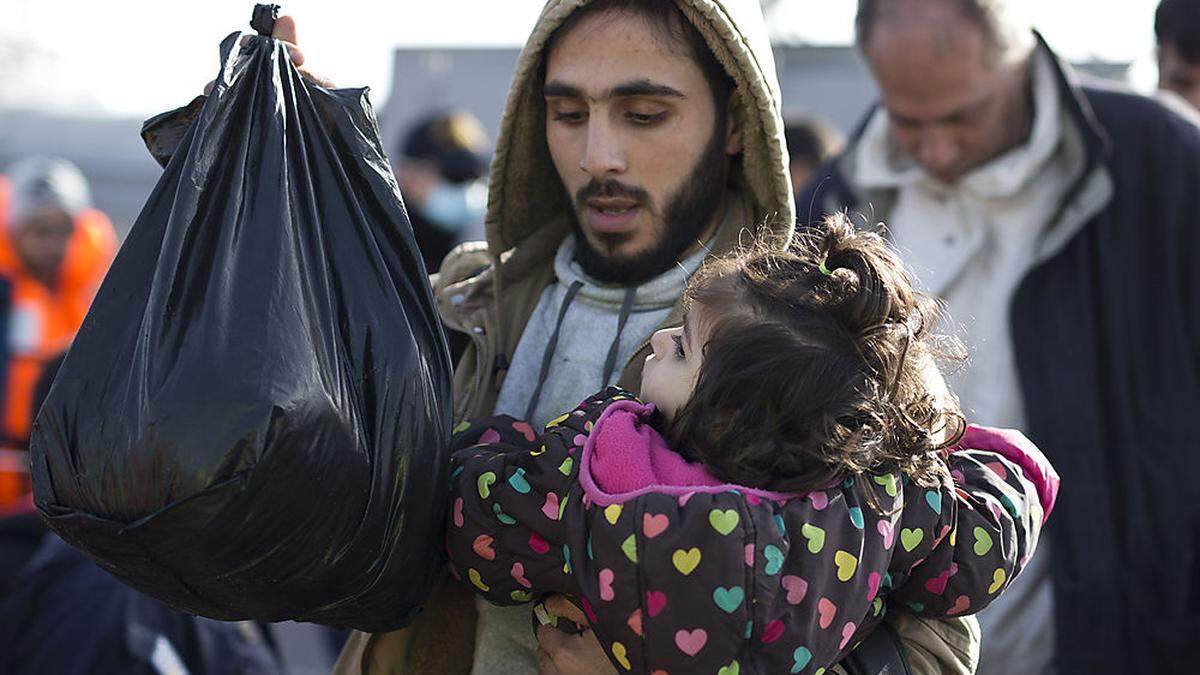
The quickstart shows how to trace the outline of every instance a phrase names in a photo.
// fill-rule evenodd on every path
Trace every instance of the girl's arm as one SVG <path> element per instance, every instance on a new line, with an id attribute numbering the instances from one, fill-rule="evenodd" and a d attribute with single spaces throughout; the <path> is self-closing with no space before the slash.
<path id="1" fill-rule="evenodd" d="M 1060 480 L 1042 453 L 1019 432 L 971 427 L 959 448 L 947 457 L 953 483 L 938 490 L 928 490 L 911 485 L 906 489 L 909 503 L 923 501 L 937 517 L 937 525 L 924 531 L 935 540 L 931 549 L 912 569 L 891 600 L 903 603 L 910 611 L 927 616 L 947 616 L 971 614 L 980 611 L 1011 583 L 1033 554 L 1044 521 L 1052 509 Z M 897 526 L 900 533 L 897 554 L 902 555 L 906 546 L 915 542 L 919 520 L 927 515 L 919 509 L 905 511 L 904 520 Z"/>
<path id="2" fill-rule="evenodd" d="M 551 422 L 540 437 L 529 424 L 507 416 L 485 418 L 460 425 L 453 440 L 450 519 L 446 544 L 452 570 L 465 583 L 489 601 L 501 605 L 519 604 L 552 592 L 575 595 L 564 556 L 564 530 L 561 519 L 571 486 L 576 482 L 581 441 L 607 401 L 599 396 L 589 399 L 576 410 Z"/>

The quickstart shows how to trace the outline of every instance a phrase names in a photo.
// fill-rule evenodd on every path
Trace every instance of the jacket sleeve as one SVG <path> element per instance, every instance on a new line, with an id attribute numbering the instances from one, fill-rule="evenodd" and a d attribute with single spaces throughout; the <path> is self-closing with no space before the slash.
<path id="1" fill-rule="evenodd" d="M 452 505 L 446 543 L 452 571 L 473 589 L 494 604 L 509 605 L 522 603 L 552 592 L 576 595 L 565 558 L 563 516 L 578 470 L 579 438 L 603 409 L 603 399 L 591 398 L 580 408 L 551 422 L 546 432 L 538 436 L 529 424 L 504 415 L 459 424 L 453 442 L 451 490 Z"/>
<path id="2" fill-rule="evenodd" d="M 932 547 L 911 569 L 890 599 L 903 603 L 910 611 L 923 616 L 952 616 L 973 614 L 984 608 L 1010 584 L 1032 556 L 1043 524 L 1054 505 L 1058 487 L 1058 475 L 1039 450 L 1019 433 L 972 427 L 964 438 L 964 446 L 947 456 L 952 483 L 934 491 L 909 483 L 907 502 L 923 502 L 936 517 L 936 525 L 923 531 L 934 539 Z M 919 506 L 906 510 L 900 529 L 899 554 L 916 540 L 920 521 L 929 515 Z"/>

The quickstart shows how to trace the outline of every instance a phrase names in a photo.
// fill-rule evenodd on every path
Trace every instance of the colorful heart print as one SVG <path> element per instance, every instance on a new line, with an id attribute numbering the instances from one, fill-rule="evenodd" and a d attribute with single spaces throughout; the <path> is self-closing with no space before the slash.
<path id="1" fill-rule="evenodd" d="M 796 648 L 793 652 L 793 658 L 794 662 L 790 671 L 793 675 L 799 673 L 811 662 L 812 654 L 808 648 L 802 646 Z"/>
<path id="2" fill-rule="evenodd" d="M 823 597 L 818 602 L 818 610 L 819 624 L 822 629 L 828 629 L 835 617 L 837 612 L 837 605 L 827 598 Z"/>
<path id="3" fill-rule="evenodd" d="M 900 535 L 901 543 L 906 552 L 911 552 L 920 545 L 924 537 L 924 530 L 917 528 L 902 528 Z"/>
<path id="4" fill-rule="evenodd" d="M 947 611 L 947 614 L 952 616 L 964 613 L 969 610 L 971 605 L 969 597 L 966 595 L 961 595 L 956 598 L 954 605 Z"/>
<path id="5" fill-rule="evenodd" d="M 898 493 L 897 483 L 895 474 L 888 473 L 882 476 L 873 476 L 873 481 L 884 488 L 889 497 L 896 497 Z"/>
<path id="6" fill-rule="evenodd" d="M 543 555 L 549 552 L 550 546 L 547 541 L 535 532 L 532 532 L 529 537 L 528 544 L 531 550 L 540 555 Z"/>
<path id="7" fill-rule="evenodd" d="M 622 506 L 618 504 L 612 504 L 604 508 L 604 515 L 606 519 L 611 525 L 615 525 L 622 511 Z"/>
<path id="8" fill-rule="evenodd" d="M 894 542 L 894 525 L 888 518 L 877 521 L 876 527 L 877 531 L 882 536 L 885 549 L 890 550 Z"/>
<path id="9" fill-rule="evenodd" d="M 642 611 L 640 608 L 631 613 L 626 622 L 630 629 L 639 637 L 643 637 L 643 622 Z"/>
<path id="10" fill-rule="evenodd" d="M 563 461 L 558 468 L 560 473 L 565 476 L 569 476 L 573 468 L 574 461 L 572 457 L 566 457 Z"/>
<path id="11" fill-rule="evenodd" d="M 489 428 L 482 433 L 479 440 L 480 444 L 491 444 L 498 443 L 501 439 L 499 432 L 497 430 Z"/>
<path id="12" fill-rule="evenodd" d="M 614 572 L 608 568 L 603 568 L 598 574 L 598 582 L 600 598 L 604 601 L 609 602 L 614 599 L 615 593 L 612 585 L 615 577 Z"/>
<path id="13" fill-rule="evenodd" d="M 857 628 L 856 624 L 853 622 L 847 622 L 842 629 L 842 637 L 839 646 L 839 651 L 845 648 L 847 644 L 853 636 Z"/>
<path id="14" fill-rule="evenodd" d="M 800 604 L 806 595 L 808 588 L 808 582 L 800 577 L 793 575 L 786 575 L 781 578 L 781 586 L 787 591 L 786 600 L 789 604 L 796 605 Z"/>
<path id="15" fill-rule="evenodd" d="M 501 507 L 499 503 L 494 503 L 492 509 L 498 521 L 505 525 L 512 525 L 516 523 L 516 519 L 506 514 Z"/>
<path id="16" fill-rule="evenodd" d="M 770 644 L 778 640 L 783 634 L 785 630 L 785 625 L 783 621 L 779 619 L 775 619 L 764 626 L 762 634 L 760 638 L 762 643 L 766 644 Z"/>
<path id="17" fill-rule="evenodd" d="M 469 421 L 465 420 L 459 423 L 453 428 L 452 433 L 454 434 L 458 434 L 470 428 L 471 424 Z"/>
<path id="18" fill-rule="evenodd" d="M 527 589 L 532 588 L 532 584 L 525 576 L 525 571 L 522 563 L 518 562 L 514 562 L 510 569 L 510 576 L 520 585 Z"/>
<path id="19" fill-rule="evenodd" d="M 495 473 L 489 471 L 480 475 L 477 479 L 477 489 L 481 498 L 486 500 L 490 497 L 491 491 L 491 486 L 495 484 L 497 477 Z"/>
<path id="20" fill-rule="evenodd" d="M 988 594 L 995 594 L 1004 584 L 1007 577 L 1006 571 L 1002 568 L 997 568 L 993 574 L 993 581 L 988 590 Z"/>
<path id="21" fill-rule="evenodd" d="M 652 539 L 656 537 L 667 529 L 669 525 L 669 517 L 663 514 L 654 515 L 647 513 L 643 513 L 643 531 L 646 537 Z"/>
<path id="22" fill-rule="evenodd" d="M 860 530 L 864 529 L 864 521 L 862 509 L 859 507 L 850 507 L 848 510 L 850 521 L 856 528 Z"/>
<path id="23" fill-rule="evenodd" d="M 973 550 L 977 556 L 984 556 L 993 548 L 993 541 L 989 533 L 981 527 L 977 526 L 973 530 L 975 540 Z"/>
<path id="24" fill-rule="evenodd" d="M 455 499 L 453 506 L 453 521 L 455 526 L 461 528 L 465 524 L 463 512 L 464 500 L 460 497 Z"/>
<path id="25" fill-rule="evenodd" d="M 868 589 L 867 600 L 872 601 L 877 597 L 880 587 L 882 578 L 879 572 L 873 571 L 868 575 Z"/>
<path id="26" fill-rule="evenodd" d="M 823 549 L 826 537 L 826 533 L 824 529 L 808 523 L 804 523 L 801 528 L 801 534 L 807 541 L 807 547 L 810 553 L 817 554 Z"/>
<path id="27" fill-rule="evenodd" d="M 683 575 L 690 575 L 700 563 L 702 557 L 700 549 L 694 547 L 688 550 L 678 549 L 672 554 L 672 561 L 676 569 Z"/>
<path id="28" fill-rule="evenodd" d="M 849 581 L 854 575 L 858 565 L 858 558 L 844 550 L 838 550 L 835 554 L 834 559 L 837 570 L 837 576 L 840 581 L 845 582 Z"/>
<path id="29" fill-rule="evenodd" d="M 709 513 L 709 521 L 714 530 L 724 536 L 729 535 L 737 526 L 740 520 L 739 514 L 736 510 L 732 509 L 723 510 L 719 509 L 712 509 Z"/>
<path id="30" fill-rule="evenodd" d="M 621 546 L 622 550 L 626 556 L 632 563 L 636 564 L 638 560 L 635 535 L 631 534 L 622 542 Z"/>
<path id="31" fill-rule="evenodd" d="M 925 501 L 935 514 L 940 514 L 942 510 L 942 497 L 940 492 L 933 490 L 925 491 Z"/>
<path id="32" fill-rule="evenodd" d="M 491 590 L 489 586 L 485 584 L 480 573 L 475 568 L 468 568 L 468 577 L 472 584 L 484 592 Z"/>
<path id="33" fill-rule="evenodd" d="M 659 615 L 665 608 L 667 604 L 667 596 L 662 591 L 646 591 L 646 607 L 650 617 L 653 618 Z"/>
<path id="34" fill-rule="evenodd" d="M 680 629 L 675 633 L 675 642 L 677 646 L 681 651 L 689 656 L 694 656 L 701 651 L 707 643 L 708 637 L 707 633 L 702 627 L 691 630 Z"/>
<path id="35" fill-rule="evenodd" d="M 519 433 L 522 434 L 527 441 L 533 443 L 536 439 L 536 434 L 531 426 L 526 422 L 518 421 L 512 423 L 512 428 Z"/>
<path id="36" fill-rule="evenodd" d="M 764 572 L 769 575 L 774 575 L 778 573 L 782 567 L 784 562 L 784 556 L 780 549 L 773 545 L 768 545 L 764 547 L 763 552 L 767 562 L 764 568 Z"/>
<path id="37" fill-rule="evenodd" d="M 809 500 L 815 510 L 822 511 L 828 506 L 828 494 L 823 491 L 818 491 L 810 494 L 809 496 Z"/>
<path id="38" fill-rule="evenodd" d="M 740 664 L 736 660 L 722 667 L 718 671 L 718 675 L 740 675 Z"/>
<path id="39" fill-rule="evenodd" d="M 541 510 L 546 517 L 551 520 L 557 520 L 559 515 L 559 501 L 557 493 L 552 492 L 548 492 Z"/>
<path id="40" fill-rule="evenodd" d="M 494 540 L 492 536 L 485 534 L 481 534 L 474 540 L 472 548 L 475 554 L 481 558 L 490 561 L 494 560 L 496 556 L 494 549 L 491 547 Z"/>
<path id="41" fill-rule="evenodd" d="M 948 569 L 943 571 L 936 576 L 925 581 L 925 589 L 935 595 L 942 595 L 945 591 L 949 579 L 952 571 Z"/>
<path id="42" fill-rule="evenodd" d="M 615 659 L 625 670 L 630 670 L 631 666 L 625 646 L 619 642 L 614 642 L 612 645 L 611 650 Z"/>
<path id="43" fill-rule="evenodd" d="M 527 494 L 531 491 L 531 487 L 525 476 L 525 469 L 518 467 L 508 479 L 509 485 L 517 492 L 521 494 Z"/>
<path id="44" fill-rule="evenodd" d="M 745 595 L 743 587 L 735 586 L 733 587 L 718 587 L 714 590 L 712 595 L 714 603 L 722 610 L 727 613 L 731 614 L 737 610 L 744 600 Z"/>
<path id="45" fill-rule="evenodd" d="M 744 548 L 744 558 L 745 564 L 749 567 L 754 567 L 755 547 L 754 543 L 747 543 Z"/>

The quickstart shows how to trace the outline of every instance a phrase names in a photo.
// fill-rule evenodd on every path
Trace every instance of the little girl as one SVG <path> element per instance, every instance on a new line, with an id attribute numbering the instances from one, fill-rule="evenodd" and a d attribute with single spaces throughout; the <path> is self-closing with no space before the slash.
<path id="1" fill-rule="evenodd" d="M 463 424 L 456 438 L 448 549 L 455 573 L 493 604 L 517 604 L 556 593 L 576 598 L 619 673 L 818 673 L 842 658 L 894 608 L 933 618 L 977 613 L 1008 586 L 1030 556 L 1056 495 L 1058 478 L 1038 449 L 1017 432 L 966 427 L 934 364 L 936 302 L 914 291 L 911 278 L 881 236 L 856 232 L 844 216 L 825 223 L 782 250 L 763 247 L 705 266 L 688 286 L 688 312 L 682 327 L 656 332 L 644 369 L 641 401 L 613 387 L 550 423 L 540 436 L 528 424 L 505 416 Z"/>

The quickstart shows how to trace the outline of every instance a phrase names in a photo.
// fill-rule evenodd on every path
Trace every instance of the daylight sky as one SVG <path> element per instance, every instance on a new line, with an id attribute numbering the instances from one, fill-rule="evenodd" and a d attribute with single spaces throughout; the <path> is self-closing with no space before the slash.
<path id="1" fill-rule="evenodd" d="M 0 0 L 0 106 L 114 115 L 146 115 L 185 103 L 216 73 L 218 42 L 231 31 L 246 30 L 253 4 L 250 0 Z M 482 46 L 522 44 L 544 0 L 282 0 L 283 9 L 297 18 L 300 42 L 313 68 L 343 86 L 371 86 L 374 100 L 385 101 L 390 84 L 390 52 L 397 46 Z M 1143 87 L 1154 82 L 1152 16 L 1158 0 L 1044 0 L 1030 5 L 1034 22 L 1060 52 L 1072 59 L 1094 58 L 1135 62 L 1134 79 Z M 774 38 L 819 44 L 845 44 L 851 40 L 855 0 L 780 0 L 767 17 Z"/>

